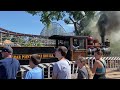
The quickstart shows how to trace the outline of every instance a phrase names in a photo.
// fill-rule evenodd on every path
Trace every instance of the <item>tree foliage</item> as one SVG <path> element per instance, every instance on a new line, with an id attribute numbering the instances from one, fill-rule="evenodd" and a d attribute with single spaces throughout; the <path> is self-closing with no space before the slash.
<path id="1" fill-rule="evenodd" d="M 84 29 L 88 24 L 93 17 L 94 17 L 95 11 L 25 11 L 33 15 L 34 16 L 35 15 L 39 15 L 40 17 L 40 21 L 44 24 L 48 26 L 49 26 L 52 21 L 56 20 L 59 21 L 57 20 L 62 20 L 67 24 L 73 24 L 74 26 L 74 31 L 76 35 L 80 35 L 82 31 L 83 29 L 84 31 Z"/>

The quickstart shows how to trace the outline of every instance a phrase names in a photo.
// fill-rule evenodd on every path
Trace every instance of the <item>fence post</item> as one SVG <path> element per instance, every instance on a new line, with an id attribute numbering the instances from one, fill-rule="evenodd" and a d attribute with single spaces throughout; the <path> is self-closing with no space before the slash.
<path id="1" fill-rule="evenodd" d="M 44 68 L 42 68 L 43 72 L 43 76 L 44 74 Z M 44 75 L 43 78 L 45 78 Z"/>
<path id="2" fill-rule="evenodd" d="M 111 68 L 111 63 L 112 63 L 110 59 L 110 70 Z"/>
<path id="3" fill-rule="evenodd" d="M 50 66 L 48 66 L 48 78 L 50 78 Z"/>
<path id="4" fill-rule="evenodd" d="M 107 68 L 109 68 L 109 60 L 107 60 Z"/>
<path id="5" fill-rule="evenodd" d="M 91 65 L 93 69 L 93 58 L 92 60 L 91 58 L 91 63 L 92 65 Z"/>
<path id="6" fill-rule="evenodd" d="M 120 60 L 119 58 L 118 67 L 119 72 L 120 70 Z"/>
<path id="7" fill-rule="evenodd" d="M 117 67 L 116 65 L 118 71 L 118 59 L 117 61 Z"/>
<path id="8" fill-rule="evenodd" d="M 48 71 L 47 70 L 48 78 L 49 80 L 50 76 L 50 63 L 45 63 L 44 65 L 46 66 Z"/>
<path id="9" fill-rule="evenodd" d="M 115 69 L 117 69 L 117 60 L 115 60 Z"/>
<path id="10" fill-rule="evenodd" d="M 71 65 L 73 65 L 72 70 L 72 74 L 74 74 L 74 63 Z"/>
<path id="11" fill-rule="evenodd" d="M 87 58 L 88 62 L 88 66 L 90 66 L 90 60 L 88 59 Z"/>

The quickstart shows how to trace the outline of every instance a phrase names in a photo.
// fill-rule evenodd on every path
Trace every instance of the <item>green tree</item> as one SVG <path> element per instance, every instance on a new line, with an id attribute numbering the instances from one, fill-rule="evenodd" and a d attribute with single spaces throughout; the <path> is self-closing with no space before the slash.
<path id="1" fill-rule="evenodd" d="M 7 37 L 3 37 L 2 40 L 3 41 L 7 40 Z"/>
<path id="2" fill-rule="evenodd" d="M 51 24 L 49 23 L 55 20 L 59 21 L 57 20 L 62 20 L 67 24 L 73 24 L 74 26 L 74 33 L 77 35 L 81 35 L 81 33 L 88 24 L 93 17 L 94 17 L 95 13 L 95 11 L 26 11 L 29 13 L 33 15 L 33 16 L 35 15 L 39 15 L 40 17 L 40 21 L 44 24 L 48 26 Z"/>
<path id="3" fill-rule="evenodd" d="M 17 42 L 17 38 L 11 38 L 12 43 L 13 42 Z"/>
<path id="4" fill-rule="evenodd" d="M 36 45 L 34 45 L 40 47 L 44 46 L 44 44 L 43 46 L 41 42 L 36 42 Z"/>

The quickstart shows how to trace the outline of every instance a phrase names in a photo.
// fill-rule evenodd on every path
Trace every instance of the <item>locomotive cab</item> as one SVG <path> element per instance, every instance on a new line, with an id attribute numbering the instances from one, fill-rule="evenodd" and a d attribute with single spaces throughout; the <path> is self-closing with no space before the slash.
<path id="1" fill-rule="evenodd" d="M 50 39 L 54 39 L 56 42 L 56 47 L 55 45 L 56 48 L 62 45 L 63 46 L 67 47 L 68 48 L 68 52 L 66 58 L 69 60 L 73 60 L 71 61 L 76 60 L 78 59 L 76 58 L 80 55 L 86 57 L 87 55 L 87 40 L 88 36 L 66 36 L 58 35 L 54 35 L 48 38 Z"/>

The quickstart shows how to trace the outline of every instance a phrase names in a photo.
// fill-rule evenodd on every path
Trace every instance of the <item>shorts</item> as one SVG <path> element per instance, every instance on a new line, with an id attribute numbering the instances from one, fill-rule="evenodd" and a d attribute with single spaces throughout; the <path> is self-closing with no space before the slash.
<path id="1" fill-rule="evenodd" d="M 105 74 L 97 75 L 96 73 L 93 78 L 94 79 L 106 79 L 106 78 Z"/>

